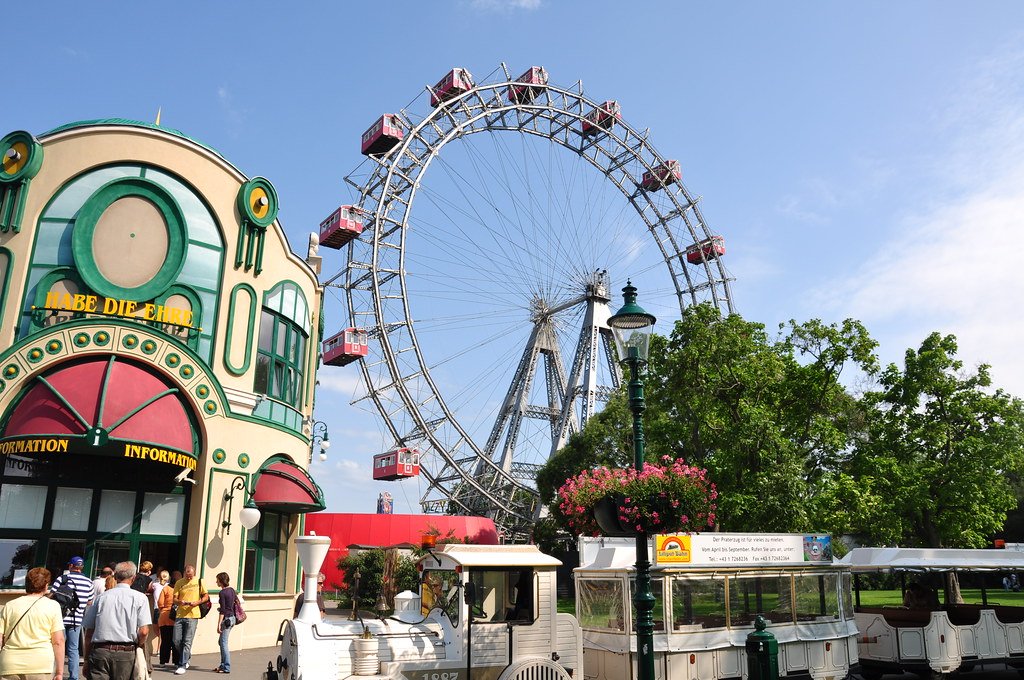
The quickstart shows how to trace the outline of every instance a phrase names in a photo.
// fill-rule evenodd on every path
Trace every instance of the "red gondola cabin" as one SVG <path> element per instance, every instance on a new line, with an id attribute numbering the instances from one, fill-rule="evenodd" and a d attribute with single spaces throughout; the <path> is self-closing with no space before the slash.
<path id="1" fill-rule="evenodd" d="M 358 219 L 358 215 L 354 207 L 349 205 L 342 205 L 320 224 L 319 244 L 336 250 L 359 236 L 363 229 L 363 223 Z"/>
<path id="2" fill-rule="evenodd" d="M 419 453 L 418 449 L 400 448 L 384 453 L 375 455 L 373 461 L 373 479 L 391 481 L 418 476 L 420 472 L 419 463 Z"/>
<path id="3" fill-rule="evenodd" d="M 441 103 L 465 93 L 474 87 L 474 84 L 471 73 L 467 70 L 462 68 L 454 68 L 431 89 L 431 105 L 436 106 Z"/>
<path id="4" fill-rule="evenodd" d="M 374 155 L 386 153 L 399 143 L 403 139 L 404 134 L 401 128 L 396 114 L 385 114 L 363 133 L 361 140 L 361 154 L 366 155 Z"/>
<path id="5" fill-rule="evenodd" d="M 709 260 L 725 255 L 726 251 L 724 237 L 717 235 L 708 239 L 691 245 L 686 249 L 685 254 L 687 261 L 692 264 L 699 264 L 706 259 Z"/>
<path id="6" fill-rule="evenodd" d="M 654 191 L 681 180 L 681 170 L 678 160 L 669 160 L 664 163 L 657 166 L 652 170 L 644 172 L 641 183 L 642 188 L 649 191 Z"/>
<path id="7" fill-rule="evenodd" d="M 355 328 L 347 328 L 323 342 L 322 357 L 324 365 L 343 366 L 367 356 L 368 352 L 368 338 L 366 330 Z"/>
<path id="8" fill-rule="evenodd" d="M 594 109 L 585 116 L 582 125 L 582 135 L 587 136 L 597 134 L 598 132 L 610 130 L 616 121 L 621 119 L 621 106 L 615 101 L 607 101 Z"/>
<path id="9" fill-rule="evenodd" d="M 516 84 L 511 85 L 508 90 L 508 97 L 511 102 L 516 103 L 527 103 L 533 100 L 543 89 L 548 83 L 548 73 L 543 67 L 533 66 L 515 80 Z"/>

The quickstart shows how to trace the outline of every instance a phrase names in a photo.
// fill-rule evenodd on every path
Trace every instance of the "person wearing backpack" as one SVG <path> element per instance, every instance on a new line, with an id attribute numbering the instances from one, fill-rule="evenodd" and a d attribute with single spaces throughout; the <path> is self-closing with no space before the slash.
<path id="1" fill-rule="evenodd" d="M 59 590 L 63 593 L 73 593 L 77 596 L 78 604 L 64 612 L 63 620 L 65 632 L 65 647 L 68 669 L 67 680 L 79 680 L 79 659 L 80 655 L 79 644 L 85 610 L 93 602 L 94 590 L 92 580 L 83 574 L 84 559 L 80 556 L 73 556 L 68 563 L 68 571 L 54 581 L 50 588 L 51 598 L 68 600 L 66 597 L 55 598 L 54 593 Z"/>

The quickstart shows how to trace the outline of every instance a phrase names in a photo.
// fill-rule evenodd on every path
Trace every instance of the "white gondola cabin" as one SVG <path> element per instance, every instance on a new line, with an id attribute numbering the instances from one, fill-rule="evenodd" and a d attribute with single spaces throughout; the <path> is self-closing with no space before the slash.
<path id="1" fill-rule="evenodd" d="M 641 184 L 642 188 L 648 191 L 654 191 L 681 180 L 681 169 L 678 160 L 669 160 L 664 163 L 657 166 L 652 170 L 644 172 L 642 177 Z"/>
<path id="2" fill-rule="evenodd" d="M 584 136 L 588 136 L 596 134 L 603 131 L 607 131 L 611 129 L 616 121 L 621 119 L 621 108 L 617 101 L 606 101 L 588 113 L 584 118 L 581 131 Z"/>
<path id="3" fill-rule="evenodd" d="M 383 154 L 389 151 L 403 139 L 404 134 L 396 114 L 385 114 L 363 133 L 361 140 L 361 154 L 366 155 L 374 155 Z"/>
<path id="4" fill-rule="evenodd" d="M 760 614 L 779 643 L 779 678 L 840 680 L 857 669 L 857 630 L 854 622 L 849 569 L 833 563 L 830 536 L 793 534 L 737 534 L 708 532 L 703 534 L 657 535 L 648 544 L 654 563 L 651 572 L 654 607 L 654 659 L 657 677 L 673 680 L 719 680 L 747 678 L 746 640 Z M 634 538 L 580 538 L 580 567 L 574 570 L 577 618 L 584 632 L 584 679 L 589 680 L 619 680 L 636 676 L 636 613 L 632 603 L 635 580 L 636 544 Z"/>
<path id="5" fill-rule="evenodd" d="M 691 264 L 699 264 L 705 260 L 711 260 L 724 255 L 726 251 L 724 236 L 717 235 L 710 238 L 688 246 L 685 252 L 686 260 Z"/>
<path id="6" fill-rule="evenodd" d="M 373 476 L 374 480 L 394 481 L 420 475 L 419 458 L 419 450 L 404 447 L 373 456 Z"/>
<path id="7" fill-rule="evenodd" d="M 533 66 L 517 78 L 514 84 L 509 87 L 508 92 L 508 97 L 511 102 L 516 103 L 527 103 L 532 101 L 541 92 L 548 83 L 548 73 L 543 67 Z"/>
<path id="8" fill-rule="evenodd" d="M 474 82 L 471 73 L 467 70 L 463 68 L 454 68 L 431 89 L 431 106 L 435 106 L 465 93 L 474 87 Z"/>
<path id="9" fill-rule="evenodd" d="M 320 223 L 319 244 L 334 249 L 339 249 L 346 244 L 360 235 L 364 226 L 353 206 L 349 205 L 342 205 L 327 218 Z"/>
<path id="10" fill-rule="evenodd" d="M 367 330 L 350 327 L 331 337 L 323 342 L 322 359 L 324 364 L 335 366 L 344 366 L 368 355 L 368 337 Z"/>

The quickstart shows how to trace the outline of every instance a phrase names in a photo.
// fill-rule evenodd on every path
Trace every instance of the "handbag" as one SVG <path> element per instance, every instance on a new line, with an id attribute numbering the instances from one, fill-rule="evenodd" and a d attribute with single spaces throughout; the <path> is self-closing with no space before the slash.
<path id="1" fill-rule="evenodd" d="M 170 608 L 169 613 L 169 617 L 172 621 L 177 619 L 177 615 L 178 605 L 172 605 Z"/>
<path id="2" fill-rule="evenodd" d="M 143 647 L 136 647 L 135 661 L 132 676 L 132 680 L 150 680 L 150 675 L 147 668 L 147 660 L 146 653 Z"/>
<path id="3" fill-rule="evenodd" d="M 204 601 L 201 600 L 198 606 L 200 613 L 200 618 L 205 618 L 210 612 L 212 608 L 212 603 L 207 594 L 207 599 Z M 202 597 L 203 592 L 203 588 L 201 578 L 199 584 L 200 597 Z"/>
<path id="4" fill-rule="evenodd" d="M 234 608 L 235 624 L 239 624 L 245 621 L 247 617 L 247 615 L 243 608 L 242 604 L 243 602 L 241 596 L 236 593 L 236 596 Z"/>

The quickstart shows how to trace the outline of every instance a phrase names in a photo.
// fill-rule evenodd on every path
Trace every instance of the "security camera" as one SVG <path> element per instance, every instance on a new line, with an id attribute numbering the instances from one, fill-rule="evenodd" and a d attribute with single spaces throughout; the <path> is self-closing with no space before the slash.
<path id="1" fill-rule="evenodd" d="M 196 480 L 189 477 L 191 470 L 188 468 L 184 468 L 175 476 L 175 483 L 179 485 L 186 483 L 192 484 L 196 484 Z"/>

